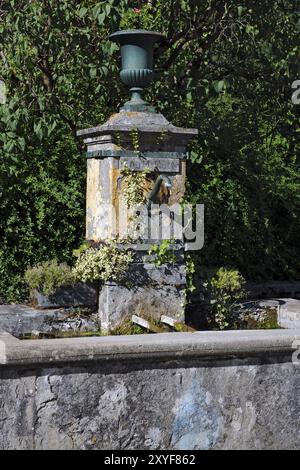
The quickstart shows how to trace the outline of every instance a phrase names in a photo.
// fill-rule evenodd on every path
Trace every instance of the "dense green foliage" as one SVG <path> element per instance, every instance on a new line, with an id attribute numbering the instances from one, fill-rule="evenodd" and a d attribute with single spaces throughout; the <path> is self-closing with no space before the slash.
<path id="1" fill-rule="evenodd" d="M 27 284 L 31 290 L 36 290 L 44 295 L 48 296 L 54 294 L 57 289 L 63 286 L 71 285 L 75 283 L 75 278 L 73 273 L 71 267 L 64 263 L 58 263 L 56 259 L 44 262 L 32 268 L 28 268 L 25 272 L 25 280 Z"/>
<path id="2" fill-rule="evenodd" d="M 299 108 L 291 103 L 291 83 L 299 78 L 299 2 L 292 0 L 256 1 L 186 0 L 156 0 L 148 1 L 114 0 L 0 0 L 0 77 L 7 86 L 7 103 L 0 105 L 0 297 L 10 302 L 24 295 L 23 272 L 29 266 L 55 257 L 62 261 L 70 261 L 72 251 L 84 238 L 85 167 L 82 143 L 75 138 L 76 129 L 101 123 L 121 105 L 127 93 L 118 79 L 118 52 L 116 46 L 106 39 L 109 33 L 122 28 L 140 26 L 163 31 L 168 39 L 158 49 L 156 62 L 161 79 L 149 90 L 148 97 L 174 124 L 200 128 L 199 139 L 193 144 L 189 199 L 206 204 L 206 246 L 197 257 L 199 265 L 231 266 L 239 269 L 246 278 L 260 278 L 299 277 L 300 245 L 298 241 L 300 229 L 299 130 L 298 124 Z"/>

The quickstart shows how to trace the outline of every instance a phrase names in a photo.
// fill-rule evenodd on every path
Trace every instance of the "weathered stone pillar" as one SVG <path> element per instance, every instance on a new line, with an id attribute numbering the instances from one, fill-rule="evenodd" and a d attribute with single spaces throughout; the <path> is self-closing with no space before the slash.
<path id="1" fill-rule="evenodd" d="M 102 126 L 82 130 L 78 132 L 87 146 L 87 193 L 86 236 L 88 240 L 99 241 L 113 239 L 119 235 L 119 224 L 121 213 L 122 187 L 122 170 L 125 166 L 134 172 L 147 170 L 151 173 L 146 191 L 149 197 L 149 207 L 153 204 L 165 204 L 172 206 L 181 202 L 185 189 L 187 145 L 197 133 L 196 129 L 177 128 L 135 94 L 137 89 L 135 86 L 132 99 L 119 113 L 114 115 Z M 134 314 L 159 319 L 161 315 L 167 315 L 180 321 L 184 321 L 185 290 L 186 284 L 183 241 L 177 241 L 173 249 L 177 260 L 171 265 L 164 265 L 157 267 L 153 264 L 153 256 L 148 255 L 148 247 L 144 250 L 140 245 L 133 264 L 129 268 L 130 287 L 113 283 L 107 283 L 100 289 L 99 308 L 99 316 L 103 330 L 110 331 Z M 147 237 L 144 244 L 149 244 Z M 134 36 L 132 31 L 130 38 Z"/>

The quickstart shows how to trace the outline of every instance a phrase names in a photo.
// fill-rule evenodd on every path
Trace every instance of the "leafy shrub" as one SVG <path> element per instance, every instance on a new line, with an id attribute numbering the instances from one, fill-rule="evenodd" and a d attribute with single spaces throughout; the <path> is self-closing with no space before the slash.
<path id="1" fill-rule="evenodd" d="M 133 254 L 129 251 L 120 250 L 113 242 L 106 244 L 98 249 L 94 248 L 89 249 L 79 256 L 73 271 L 76 278 L 77 279 L 83 282 L 94 281 L 120 281 L 124 276 L 130 263 L 133 261 Z"/>
<path id="2" fill-rule="evenodd" d="M 245 295 L 243 288 L 245 281 L 244 279 L 237 270 L 230 269 L 228 270 L 222 267 L 223 268 L 218 269 L 214 276 L 210 280 L 208 285 L 212 299 L 212 311 L 215 323 L 222 330 L 230 326 L 236 301 L 244 297 Z"/>
<path id="3" fill-rule="evenodd" d="M 155 266 L 160 266 L 163 264 L 174 264 L 176 261 L 176 256 L 174 252 L 171 247 L 172 242 L 169 240 L 163 240 L 161 243 L 152 245 L 148 252 L 149 255 L 155 255 L 154 262 Z"/>
<path id="4" fill-rule="evenodd" d="M 52 261 L 47 261 L 27 270 L 25 273 L 25 280 L 31 290 L 37 290 L 45 295 L 50 295 L 54 293 L 58 288 L 67 285 L 72 285 L 74 282 L 74 276 L 71 267 L 64 263 L 58 264 L 57 260 L 50 260 Z"/>

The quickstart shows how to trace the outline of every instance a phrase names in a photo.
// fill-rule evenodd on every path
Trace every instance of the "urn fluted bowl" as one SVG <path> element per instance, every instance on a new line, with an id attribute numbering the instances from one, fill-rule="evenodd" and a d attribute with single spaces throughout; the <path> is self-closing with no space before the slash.
<path id="1" fill-rule="evenodd" d="M 144 88 L 150 85 L 153 79 L 153 57 L 155 44 L 161 42 L 165 36 L 158 32 L 142 30 L 123 30 L 112 34 L 109 38 L 116 43 L 120 44 L 121 48 L 122 66 L 120 74 L 122 82 L 129 87 L 132 94 L 131 101 L 125 104 L 124 109 L 133 110 L 142 110 L 147 105 L 143 100 L 141 94 Z"/>

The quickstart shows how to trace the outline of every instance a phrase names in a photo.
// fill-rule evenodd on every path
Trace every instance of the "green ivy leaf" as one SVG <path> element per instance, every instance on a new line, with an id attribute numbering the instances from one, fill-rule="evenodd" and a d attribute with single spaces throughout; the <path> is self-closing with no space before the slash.
<path id="1" fill-rule="evenodd" d="M 78 12 L 78 16 L 81 18 L 83 18 L 86 14 L 88 12 L 88 8 L 84 7 L 81 7 Z"/>
<path id="2" fill-rule="evenodd" d="M 219 81 L 217 81 L 213 82 L 213 85 L 216 92 L 218 93 L 222 92 L 222 89 L 223 91 L 225 85 L 225 81 L 223 80 Z"/>

